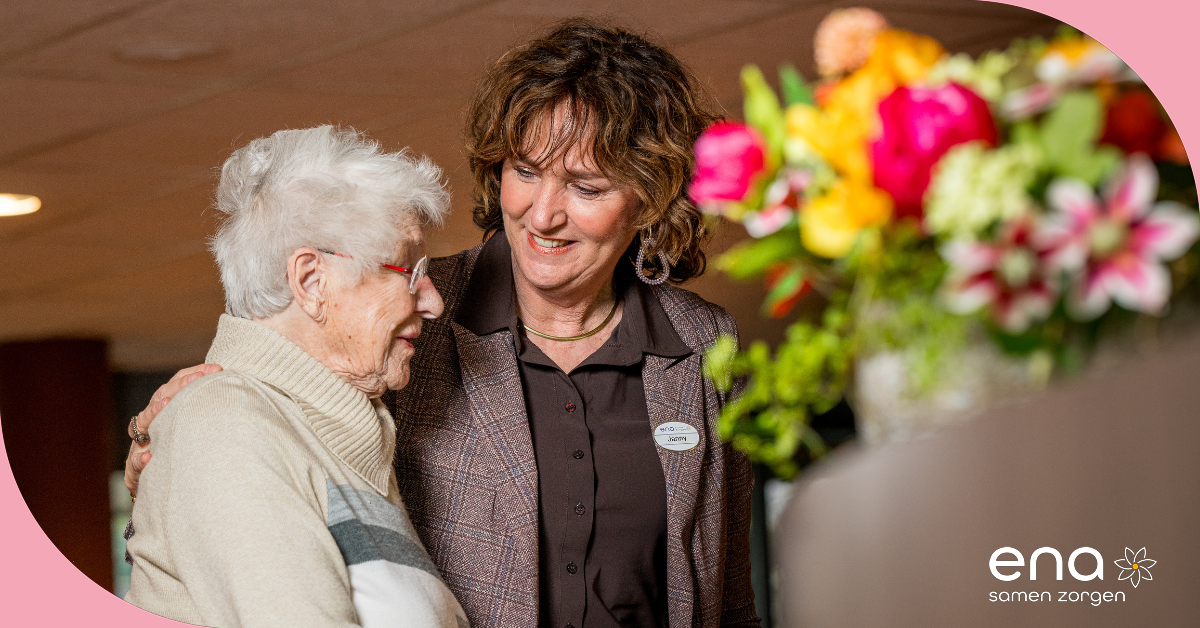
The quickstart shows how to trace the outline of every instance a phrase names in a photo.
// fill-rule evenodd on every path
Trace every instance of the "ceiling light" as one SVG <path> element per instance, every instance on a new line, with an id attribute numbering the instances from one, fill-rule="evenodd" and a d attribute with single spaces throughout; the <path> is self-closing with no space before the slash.
<path id="1" fill-rule="evenodd" d="M 0 216 L 13 216 L 33 213 L 39 209 L 41 205 L 40 199 L 34 196 L 21 194 L 0 193 Z"/>

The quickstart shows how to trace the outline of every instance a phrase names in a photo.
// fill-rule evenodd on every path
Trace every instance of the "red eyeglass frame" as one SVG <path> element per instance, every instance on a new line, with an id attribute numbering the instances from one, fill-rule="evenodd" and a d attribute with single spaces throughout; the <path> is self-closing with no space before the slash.
<path id="1" fill-rule="evenodd" d="M 410 294 L 415 294 L 417 290 L 417 286 L 422 278 L 426 275 L 428 260 L 428 256 L 424 256 L 416 262 L 413 268 L 409 268 L 393 265 L 380 263 L 380 266 L 385 269 L 410 275 L 410 286 L 409 290 Z M 353 259 L 351 255 L 342 254 L 328 249 L 318 248 L 320 252 L 348 259 Z"/>

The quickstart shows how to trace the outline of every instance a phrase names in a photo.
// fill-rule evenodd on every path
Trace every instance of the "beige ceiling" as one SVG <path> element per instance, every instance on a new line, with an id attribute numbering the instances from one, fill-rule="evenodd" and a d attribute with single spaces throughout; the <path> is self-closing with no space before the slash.
<path id="1" fill-rule="evenodd" d="M 558 19 L 582 15 L 602 17 L 650 34 L 689 64 L 730 116 L 739 113 L 738 69 L 749 61 L 770 69 L 788 60 L 813 77 L 811 42 L 816 23 L 834 6 L 864 3 L 757 0 L 577 1 L 222 0 L 8 0 L 0 8 L 0 190 L 41 196 L 44 209 L 29 216 L 0 218 L 0 342 L 59 336 L 110 338 L 114 366 L 119 369 L 167 368 L 201 361 L 223 306 L 222 291 L 204 240 L 215 227 L 210 205 L 215 170 L 234 148 L 275 130 L 329 123 L 354 126 L 393 149 L 405 146 L 429 155 L 446 170 L 455 195 L 449 226 L 430 235 L 433 254 L 450 254 L 479 242 L 470 220 L 469 187 L 459 133 L 465 101 L 486 67 L 506 49 Z M 1053 32 L 1056 21 L 1022 9 L 972 0 L 893 0 L 865 3 L 882 11 L 893 24 L 937 37 L 950 49 L 980 52 L 1018 35 Z M 691 288 L 734 312 L 747 337 L 777 338 L 783 325 L 758 316 L 759 287 L 733 283 L 714 272 L 692 283 Z M 739 236 L 738 228 L 726 227 L 710 248 L 718 252 Z"/>

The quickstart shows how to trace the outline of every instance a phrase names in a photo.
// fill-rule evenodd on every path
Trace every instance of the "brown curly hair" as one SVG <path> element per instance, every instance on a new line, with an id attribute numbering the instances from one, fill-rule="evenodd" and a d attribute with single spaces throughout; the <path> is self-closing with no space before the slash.
<path id="1" fill-rule="evenodd" d="M 671 262 L 670 281 L 681 282 L 704 273 L 706 261 L 701 247 L 708 236 L 701 213 L 685 192 L 694 170 L 694 141 L 717 118 L 704 106 L 707 99 L 683 64 L 666 50 L 629 31 L 584 20 L 563 21 L 546 35 L 517 47 L 500 58 L 481 83 L 470 105 L 466 132 L 469 164 L 475 180 L 473 219 L 486 238 L 502 228 L 500 185 L 504 159 L 520 156 L 538 122 L 561 107 L 572 124 L 563 124 L 544 155 L 556 155 L 567 146 L 590 141 L 592 159 L 608 178 L 632 188 L 641 201 L 643 213 L 637 227 L 641 233 L 648 231 L 655 241 L 647 257 L 663 251 Z M 642 242 L 639 234 L 626 254 L 632 259 Z"/>

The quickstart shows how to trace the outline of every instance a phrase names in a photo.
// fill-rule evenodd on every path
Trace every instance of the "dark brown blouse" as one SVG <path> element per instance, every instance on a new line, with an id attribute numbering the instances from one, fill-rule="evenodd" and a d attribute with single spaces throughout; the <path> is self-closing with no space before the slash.
<path id="1" fill-rule="evenodd" d="M 472 309 L 468 327 L 479 336 L 508 328 L 513 334 L 538 471 L 539 493 L 539 626 L 551 628 L 595 628 L 625 626 L 667 626 L 666 543 L 666 487 L 647 411 L 641 372 L 643 353 L 674 357 L 687 355 L 691 350 L 679 339 L 662 309 L 644 285 L 621 273 L 617 287 L 624 302 L 622 319 L 606 342 L 571 372 L 565 373 L 527 338 L 517 318 L 509 247 L 503 232 L 486 243 L 461 307 Z"/>

